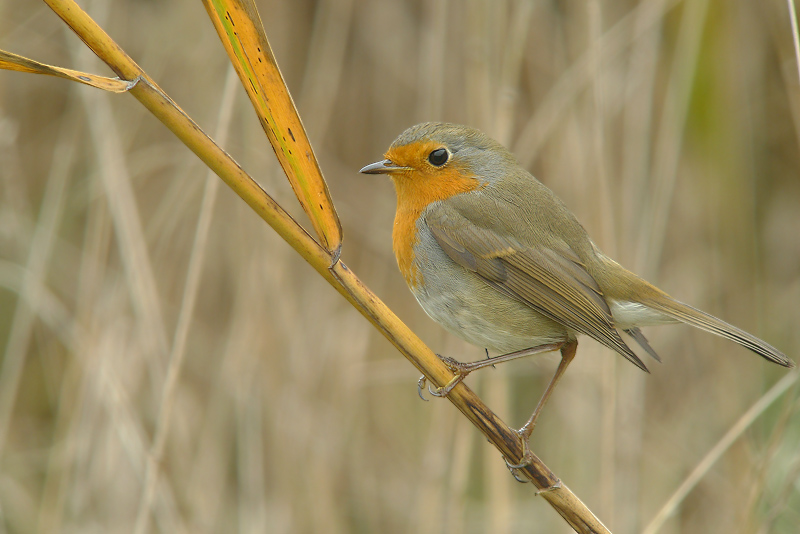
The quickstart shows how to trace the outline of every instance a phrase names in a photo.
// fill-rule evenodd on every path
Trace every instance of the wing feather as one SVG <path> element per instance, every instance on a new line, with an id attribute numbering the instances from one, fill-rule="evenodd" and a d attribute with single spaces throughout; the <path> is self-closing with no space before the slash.
<path id="1" fill-rule="evenodd" d="M 478 226 L 455 210 L 440 202 L 435 208 L 426 210 L 425 221 L 435 239 L 445 253 L 455 262 L 480 276 L 489 284 L 501 292 L 525 303 L 543 315 L 573 330 L 591 337 L 618 352 L 640 368 L 647 371 L 646 366 L 624 342 L 615 327 L 611 312 L 601 290 L 576 253 L 564 241 L 555 246 L 525 246 L 490 229 Z"/>

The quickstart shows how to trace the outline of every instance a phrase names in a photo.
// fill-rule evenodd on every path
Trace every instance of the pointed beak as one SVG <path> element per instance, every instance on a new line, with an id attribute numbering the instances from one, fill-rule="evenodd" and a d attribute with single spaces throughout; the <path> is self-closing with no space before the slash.
<path id="1" fill-rule="evenodd" d="M 386 160 L 375 162 L 364 167 L 358 172 L 365 174 L 390 174 L 403 171 L 410 170 L 410 168 L 396 165 L 390 160 L 386 159 Z"/>

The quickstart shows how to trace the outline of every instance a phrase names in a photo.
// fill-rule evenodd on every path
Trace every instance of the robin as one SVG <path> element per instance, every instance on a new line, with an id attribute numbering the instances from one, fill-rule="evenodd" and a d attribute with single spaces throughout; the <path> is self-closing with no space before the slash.
<path id="1" fill-rule="evenodd" d="M 502 355 L 471 363 L 441 357 L 455 375 L 451 382 L 433 393 L 444 397 L 471 372 L 494 364 L 544 352 L 561 350 L 561 361 L 531 417 L 518 431 L 525 451 L 538 416 L 576 352 L 578 334 L 588 335 L 648 373 L 647 367 L 620 335 L 626 333 L 657 361 L 661 360 L 641 332 L 639 327 L 682 322 L 736 342 L 768 360 L 785 367 L 795 366 L 782 352 L 754 336 L 704 312 L 676 300 L 615 262 L 599 249 L 564 203 L 550 190 L 519 165 L 507 149 L 475 128 L 431 121 L 407 129 L 392 143 L 383 160 L 363 167 L 361 174 L 388 174 L 396 187 L 397 207 L 393 232 L 393 248 L 400 271 L 411 291 L 427 314 L 449 331 L 472 344 L 498 352 Z"/>

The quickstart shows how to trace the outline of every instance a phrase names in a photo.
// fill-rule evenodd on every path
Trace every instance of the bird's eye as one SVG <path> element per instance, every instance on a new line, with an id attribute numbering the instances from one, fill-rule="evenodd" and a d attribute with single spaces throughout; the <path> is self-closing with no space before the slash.
<path id="1" fill-rule="evenodd" d="M 434 166 L 439 167 L 445 164 L 449 160 L 449 155 L 448 151 L 444 148 L 439 148 L 431 152 L 428 157 L 428 161 Z"/>

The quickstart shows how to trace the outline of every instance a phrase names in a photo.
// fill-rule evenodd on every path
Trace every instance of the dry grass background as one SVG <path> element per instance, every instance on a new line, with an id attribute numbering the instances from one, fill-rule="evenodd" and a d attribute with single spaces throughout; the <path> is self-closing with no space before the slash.
<path id="1" fill-rule="evenodd" d="M 0 494 L 2 532 L 414 532 L 568 532 L 567 526 L 529 486 L 513 482 L 497 452 L 445 401 L 420 402 L 413 368 L 278 238 L 133 99 L 39 76 L 0 72 Z M 445 120 L 479 126 L 512 148 L 522 162 L 566 201 L 603 249 L 671 294 L 759 335 L 799 361 L 800 340 L 800 90 L 785 0 L 502 1 L 274 0 L 258 2 L 269 38 L 312 140 L 344 225 L 343 260 L 437 351 L 471 361 L 483 353 L 445 334 L 417 307 L 397 271 L 389 242 L 395 201 L 390 182 L 356 174 L 359 167 L 376 160 L 399 132 L 418 121 Z M 665 361 L 648 376 L 587 339 L 533 435 L 533 448 L 615 533 L 639 532 L 716 442 L 786 371 L 715 337 L 677 326 L 648 329 L 646 333 Z M 285 206 L 302 217 L 241 87 L 226 80 L 229 63 L 200 2 L 111 0 L 81 2 L 130 55 Z M 796 386 L 791 388 L 742 435 L 701 480 L 659 532 L 797 533 L 800 523 L 800 413 Z M 108 72 L 42 3 L 0 0 L 0 48 L 60 66 Z M 555 367 L 555 356 L 479 372 L 467 381 L 511 425 L 523 423 Z M 173 388 L 166 387 L 168 360 L 184 357 Z M 163 448 L 153 443 L 165 405 L 172 414 L 162 425 Z M 152 515 L 141 512 L 149 483 Z M 145 475 L 155 452 L 158 478 Z"/>

